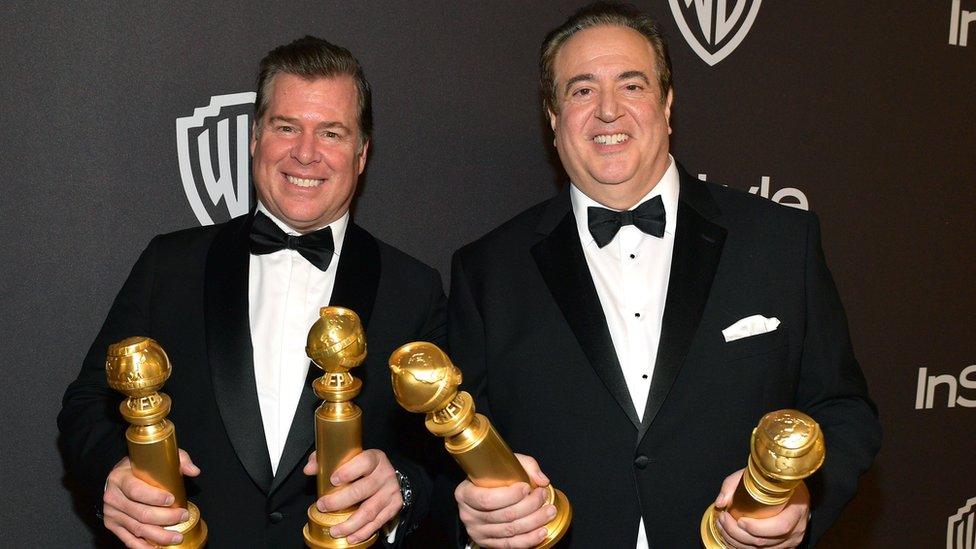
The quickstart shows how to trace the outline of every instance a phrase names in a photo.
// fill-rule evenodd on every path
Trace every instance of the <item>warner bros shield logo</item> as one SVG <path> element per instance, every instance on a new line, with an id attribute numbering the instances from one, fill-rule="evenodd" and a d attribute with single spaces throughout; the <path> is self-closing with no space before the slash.
<path id="1" fill-rule="evenodd" d="M 176 119 L 177 148 L 181 178 L 186 197 L 198 221 L 203 225 L 219 223 L 247 213 L 252 201 L 252 189 L 250 183 L 249 133 L 253 116 L 253 104 L 257 95 L 253 92 L 211 96 L 209 105 L 194 109 L 193 115 Z"/>
<path id="2" fill-rule="evenodd" d="M 730 54 L 743 40 L 753 24 L 759 11 L 761 0 L 669 0 L 671 11 L 682 34 L 695 53 L 710 66 L 714 66 Z"/>
<path id="3" fill-rule="evenodd" d="M 946 549 L 976 549 L 976 496 L 968 500 L 957 512 L 949 518 L 947 524 Z"/>

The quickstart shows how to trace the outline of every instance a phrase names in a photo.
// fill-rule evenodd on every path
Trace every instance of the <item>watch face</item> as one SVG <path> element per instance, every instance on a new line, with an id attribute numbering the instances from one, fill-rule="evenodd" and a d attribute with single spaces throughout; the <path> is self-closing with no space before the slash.
<path id="1" fill-rule="evenodd" d="M 404 508 L 409 507 L 413 501 L 413 494 L 411 486 L 407 477 L 398 471 L 395 470 L 395 474 L 398 481 Z"/>

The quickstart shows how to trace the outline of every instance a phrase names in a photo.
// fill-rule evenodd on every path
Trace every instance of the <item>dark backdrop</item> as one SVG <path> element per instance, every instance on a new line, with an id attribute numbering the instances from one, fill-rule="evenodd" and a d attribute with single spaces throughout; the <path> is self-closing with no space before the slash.
<path id="1" fill-rule="evenodd" d="M 256 62 L 272 47 L 310 32 L 347 46 L 360 58 L 375 89 L 376 133 L 355 216 L 362 225 L 448 274 L 450 252 L 553 192 L 562 178 L 541 113 L 537 84 L 537 49 L 545 33 L 570 14 L 580 2 L 216 2 L 209 5 L 158 3 L 5 3 L 0 6 L 2 148 L 0 152 L 0 252 L 2 487 L 0 546 L 78 547 L 93 539 L 73 505 L 57 449 L 55 420 L 61 398 L 133 262 L 151 236 L 199 223 L 188 201 L 178 161 L 176 122 L 217 96 L 252 91 Z M 955 516 L 972 517 L 976 483 L 972 479 L 976 393 L 974 192 L 976 132 L 976 23 L 968 25 L 976 0 L 860 2 L 765 2 L 738 48 L 712 67 L 694 52 L 667 0 L 644 0 L 638 4 L 656 14 L 671 40 L 675 70 L 674 155 L 695 174 L 787 203 L 804 203 L 822 217 L 825 250 L 850 317 L 853 339 L 885 426 L 885 445 L 859 494 L 823 545 L 831 547 L 938 547 L 944 543 Z M 225 203 L 211 204 L 200 178 L 195 129 L 191 137 L 191 183 L 215 215 L 227 217 Z M 216 121 L 231 110 L 207 120 L 210 135 L 217 133 Z M 213 139 L 213 166 L 220 150 Z"/>

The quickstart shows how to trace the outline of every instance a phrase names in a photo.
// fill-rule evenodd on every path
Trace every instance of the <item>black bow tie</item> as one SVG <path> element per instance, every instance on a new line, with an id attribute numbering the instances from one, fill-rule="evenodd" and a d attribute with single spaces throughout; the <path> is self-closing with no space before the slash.
<path id="1" fill-rule="evenodd" d="M 258 255 L 272 253 L 286 248 L 295 250 L 312 264 L 322 271 L 326 270 L 333 256 L 334 244 L 331 227 L 326 227 L 313 232 L 297 236 L 285 234 L 274 222 L 261 212 L 256 212 L 250 234 L 250 253 Z"/>
<path id="2" fill-rule="evenodd" d="M 641 204 L 632 210 L 620 212 L 594 206 L 588 207 L 588 228 L 597 245 L 601 248 L 611 242 L 621 227 L 625 225 L 633 225 L 645 233 L 660 238 L 665 234 L 666 216 L 661 196 L 657 195 Z"/>

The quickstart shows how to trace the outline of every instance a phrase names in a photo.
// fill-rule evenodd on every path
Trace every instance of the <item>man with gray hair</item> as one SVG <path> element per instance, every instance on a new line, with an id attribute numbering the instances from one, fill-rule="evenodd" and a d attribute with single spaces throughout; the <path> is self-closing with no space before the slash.
<path id="1" fill-rule="evenodd" d="M 790 547 L 819 540 L 849 499 L 880 445 L 880 426 L 862 374 L 852 352 L 844 312 L 822 254 L 817 216 L 691 177 L 668 152 L 674 94 L 667 46 L 653 20 L 632 6 L 601 3 L 584 7 L 548 35 L 541 49 L 542 93 L 556 148 L 571 183 L 557 196 L 526 211 L 454 254 L 448 321 L 450 351 L 478 405 L 519 456 L 533 483 L 483 489 L 465 480 L 455 490 L 460 516 L 470 539 L 482 547 L 535 547 L 547 536 L 544 526 L 557 512 L 544 498 L 549 480 L 566 494 L 573 508 L 573 524 L 559 546 L 590 548 L 698 547 L 701 516 L 710 505 L 727 506 L 749 454 L 749 433 L 766 412 L 794 407 L 812 416 L 822 426 L 827 448 L 826 463 L 775 517 L 734 519 L 727 511 L 719 513 L 718 530 L 729 547 Z"/>
<path id="2" fill-rule="evenodd" d="M 271 51 L 260 63 L 256 111 L 250 146 L 257 205 L 249 214 L 219 225 L 189 229 L 154 238 L 135 265 L 90 350 L 77 380 L 68 388 L 58 420 L 69 469 L 89 490 L 102 493 L 104 525 L 129 547 L 179 544 L 180 536 L 164 527 L 184 521 L 188 510 L 173 507 L 173 496 L 136 478 L 126 457 L 125 424 L 116 408 L 122 396 L 107 387 L 104 366 L 107 345 L 133 335 L 151 336 L 167 350 L 174 370 L 163 390 L 173 398 L 171 419 L 176 425 L 188 495 L 197 504 L 209 529 L 209 547 L 302 547 L 307 508 L 315 501 L 314 411 L 318 403 L 310 382 L 321 373 L 305 356 L 305 339 L 322 305 L 341 305 L 359 313 L 370 351 L 356 375 L 364 384 L 356 402 L 363 410 L 363 448 L 368 448 L 339 467 L 329 480 L 341 489 L 316 501 L 319 510 L 332 512 L 358 505 L 358 510 L 329 533 L 354 545 L 379 532 L 381 541 L 398 545 L 424 514 L 429 503 L 429 475 L 421 465 L 427 433 L 394 400 L 384 359 L 404 341 L 429 340 L 443 343 L 445 298 L 438 272 L 370 235 L 350 219 L 349 210 L 366 163 L 372 129 L 371 89 L 358 62 L 346 49 L 309 35 Z"/>

